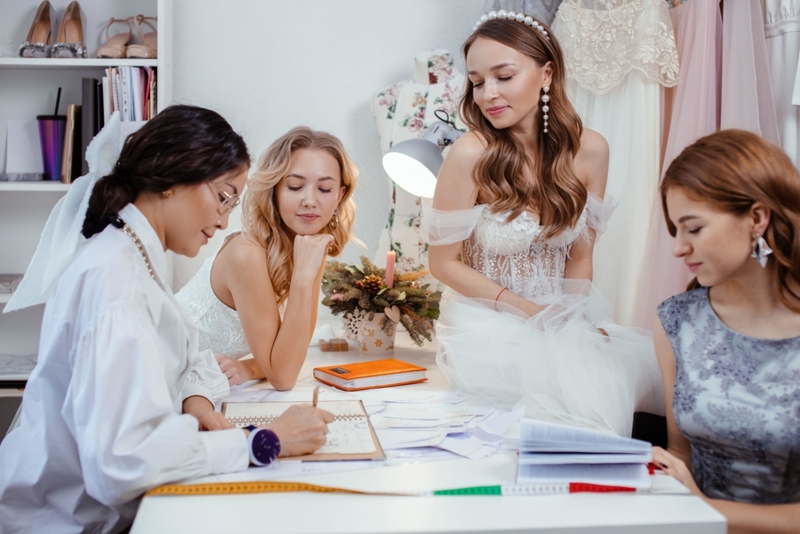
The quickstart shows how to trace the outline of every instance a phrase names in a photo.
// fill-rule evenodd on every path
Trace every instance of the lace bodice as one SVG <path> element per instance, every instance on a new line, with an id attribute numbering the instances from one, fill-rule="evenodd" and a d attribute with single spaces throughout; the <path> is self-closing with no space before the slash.
<path id="1" fill-rule="evenodd" d="M 631 70 L 638 69 L 651 79 L 665 86 L 670 87 L 677 85 L 679 77 L 679 63 L 676 44 L 667 5 L 664 0 L 563 0 L 552 26 L 553 32 L 558 39 L 564 54 L 568 75 L 575 80 L 585 89 L 597 94 L 605 94 L 619 84 Z"/>
<path id="2" fill-rule="evenodd" d="M 707 288 L 701 288 L 667 299 L 658 309 L 660 319 L 673 350 L 676 374 L 672 407 L 676 423 L 691 445 L 691 469 L 698 487 L 710 498 L 765 504 L 800 502 L 800 458 L 798 452 L 800 427 L 800 337 L 774 340 L 749 337 L 729 329 L 716 315 L 709 301 Z"/>
<path id="3" fill-rule="evenodd" d="M 192 319 L 199 332 L 199 348 L 203 350 L 210 349 L 216 354 L 224 354 L 232 358 L 239 358 L 251 352 L 244 334 L 243 328 L 237 311 L 230 308 L 222 302 L 214 293 L 210 283 L 211 270 L 216 254 L 205 260 L 199 272 L 175 295 L 177 299 Z M 220 250 L 235 236 L 240 232 L 235 232 L 225 238 Z"/>
<path id="4" fill-rule="evenodd" d="M 468 210 L 446 211 L 436 210 L 427 204 L 423 204 L 422 230 L 430 245 L 443 245 L 463 241 L 462 261 L 483 275 L 519 295 L 531 300 L 557 293 L 564 275 L 566 262 L 571 247 L 579 238 L 588 238 L 590 227 L 598 234 L 604 230 L 605 224 L 616 205 L 613 201 L 605 203 L 590 195 L 587 203 L 576 225 L 550 238 L 544 238 L 545 228 L 524 212 L 511 221 L 506 221 L 510 212 L 492 213 L 486 205 L 480 205 Z"/>

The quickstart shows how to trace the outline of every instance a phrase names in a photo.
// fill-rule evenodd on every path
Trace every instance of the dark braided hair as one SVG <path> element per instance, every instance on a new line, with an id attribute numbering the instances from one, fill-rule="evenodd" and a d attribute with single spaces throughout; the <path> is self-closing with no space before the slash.
<path id="1" fill-rule="evenodd" d="M 123 207 L 134 201 L 141 192 L 161 193 L 175 186 L 195 184 L 212 180 L 222 175 L 249 165 L 250 157 L 245 143 L 222 116 L 213 111 L 199 107 L 182 105 L 175 105 L 167 108 L 145 124 L 140 130 L 128 136 L 112 173 L 100 179 L 94 186 L 83 225 L 82 234 L 87 238 L 102 231 Z"/>

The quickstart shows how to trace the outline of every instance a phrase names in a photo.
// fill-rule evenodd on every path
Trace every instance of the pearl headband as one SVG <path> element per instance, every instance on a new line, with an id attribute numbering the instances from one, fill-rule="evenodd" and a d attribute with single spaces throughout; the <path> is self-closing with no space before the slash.
<path id="1" fill-rule="evenodd" d="M 548 40 L 550 40 L 548 33 L 541 24 L 530 16 L 527 16 L 522 13 L 518 13 L 511 11 L 501 10 L 497 11 L 492 11 L 486 14 L 482 15 L 473 28 L 473 33 L 482 24 L 488 21 L 497 19 L 506 20 L 513 20 L 524 23 L 526 25 L 531 26 L 537 30 Z"/>

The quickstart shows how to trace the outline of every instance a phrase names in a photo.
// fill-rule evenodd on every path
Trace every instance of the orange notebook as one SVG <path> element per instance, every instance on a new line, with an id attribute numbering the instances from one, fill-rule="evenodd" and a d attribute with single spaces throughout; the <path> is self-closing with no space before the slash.
<path id="1" fill-rule="evenodd" d="M 428 379 L 424 376 L 427 369 L 396 359 L 380 360 L 314 368 L 314 377 L 321 382 L 346 391 L 353 391 L 374 388 L 387 387 L 422 382 Z"/>

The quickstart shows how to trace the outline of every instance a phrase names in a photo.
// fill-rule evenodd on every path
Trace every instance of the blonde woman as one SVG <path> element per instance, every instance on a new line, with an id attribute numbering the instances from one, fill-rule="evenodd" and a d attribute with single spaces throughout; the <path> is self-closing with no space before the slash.
<path id="1" fill-rule="evenodd" d="M 478 25 L 463 46 L 469 76 L 461 104 L 461 115 L 471 130 L 453 145 L 439 173 L 432 206 L 424 205 L 423 222 L 433 276 L 449 287 L 443 296 L 437 328 L 438 366 L 457 389 L 495 404 L 523 404 L 529 417 L 593 428 L 620 435 L 630 435 L 634 410 L 664 413 L 662 383 L 650 336 L 610 322 L 610 305 L 592 286 L 592 253 L 596 235 L 602 231 L 613 207 L 603 201 L 609 154 L 608 143 L 596 132 L 585 129 L 566 95 L 564 62 L 560 45 L 542 22 L 500 11 Z"/>
<path id="2" fill-rule="evenodd" d="M 327 255 L 338 256 L 350 237 L 356 210 L 352 195 L 357 181 L 357 171 L 340 141 L 331 134 L 297 126 L 277 140 L 259 158 L 258 169 L 249 179 L 243 207 L 243 230 L 228 236 L 215 256 L 209 259 L 177 296 L 199 329 L 201 349 L 212 349 L 231 386 L 252 379 L 266 379 L 278 390 L 291 389 L 296 383 L 316 321 L 321 280 Z M 252 352 L 253 359 L 239 359 Z"/>

